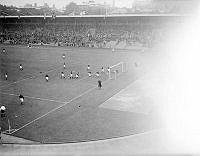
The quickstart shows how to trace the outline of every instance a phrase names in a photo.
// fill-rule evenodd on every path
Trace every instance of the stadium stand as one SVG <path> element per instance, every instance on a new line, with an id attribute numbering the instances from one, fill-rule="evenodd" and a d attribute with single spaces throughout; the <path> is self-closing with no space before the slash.
<path id="1" fill-rule="evenodd" d="M 24 16 L 20 17 L 16 16 L 0 17 L 2 28 L 0 34 L 0 43 L 9 44 L 20 44 L 25 45 L 29 44 L 36 45 L 51 45 L 56 46 L 79 47 L 109 48 L 124 49 L 131 49 L 138 46 L 151 47 L 160 40 L 163 35 L 164 31 L 164 26 L 169 25 L 170 21 L 179 20 L 183 16 L 175 15 L 135 15 L 105 16 L 85 16 L 84 17 L 78 16 L 60 16 L 52 18 L 51 16 L 43 17 L 45 16 Z"/>

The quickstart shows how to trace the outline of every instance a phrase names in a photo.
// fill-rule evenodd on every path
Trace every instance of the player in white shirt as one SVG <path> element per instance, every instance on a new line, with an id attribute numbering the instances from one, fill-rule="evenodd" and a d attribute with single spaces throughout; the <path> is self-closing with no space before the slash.
<path id="1" fill-rule="evenodd" d="M 23 94 L 22 96 L 20 93 L 19 98 L 21 105 L 23 104 L 24 100 Z"/>
<path id="2" fill-rule="evenodd" d="M 5 76 L 6 81 L 8 79 L 8 75 L 6 71 Z"/>
<path id="3" fill-rule="evenodd" d="M 88 72 L 88 76 L 91 77 L 92 75 L 92 73 L 90 72 Z"/>
<path id="4" fill-rule="evenodd" d="M 79 77 L 79 71 L 75 76 L 76 79 L 80 78 Z"/>
<path id="5" fill-rule="evenodd" d="M 47 75 L 45 77 L 47 83 L 49 80 L 49 76 Z"/>
<path id="6" fill-rule="evenodd" d="M 73 75 L 72 70 L 70 74 L 70 79 L 73 79 Z"/>
<path id="7" fill-rule="evenodd" d="M 61 72 L 61 77 L 62 79 L 65 78 L 64 72 Z"/>
<path id="8" fill-rule="evenodd" d="M 1 118 L 5 117 L 5 113 L 6 107 L 2 105 L 0 108 L 0 113 L 1 111 L 0 115 L 1 113 Z M 1 132 L 0 131 L 0 133 L 1 133 Z"/>
<path id="9" fill-rule="evenodd" d="M 99 75 L 99 72 L 96 72 L 96 76 L 98 79 Z"/>
<path id="10" fill-rule="evenodd" d="M 6 51 L 5 48 L 4 50 L 3 48 L 2 53 L 4 53 L 5 55 Z"/>
<path id="11" fill-rule="evenodd" d="M 109 75 L 110 72 L 110 67 L 107 67 L 107 71 Z"/>
<path id="12" fill-rule="evenodd" d="M 20 64 L 19 69 L 22 70 L 23 70 L 23 68 L 22 64 Z"/>
<path id="13" fill-rule="evenodd" d="M 63 53 L 62 58 L 65 59 L 66 57 L 65 53 L 64 55 Z"/>
<path id="14" fill-rule="evenodd" d="M 90 65 L 87 66 L 87 71 L 90 71 Z"/>
<path id="15" fill-rule="evenodd" d="M 63 67 L 65 70 L 66 68 L 66 64 L 64 62 Z"/>

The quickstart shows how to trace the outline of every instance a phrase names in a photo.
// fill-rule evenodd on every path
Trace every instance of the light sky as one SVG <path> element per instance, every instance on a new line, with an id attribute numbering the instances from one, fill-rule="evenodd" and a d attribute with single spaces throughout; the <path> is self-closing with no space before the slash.
<path id="1" fill-rule="evenodd" d="M 87 2 L 90 0 L 27 0 L 29 1 L 25 0 L 0 0 L 0 4 L 6 5 L 23 6 L 24 6 L 24 4 L 28 3 L 32 4 L 37 3 L 39 5 L 43 5 L 44 3 L 48 3 L 50 7 L 51 6 L 52 6 L 54 3 L 57 8 L 61 8 L 72 1 L 76 3 L 81 4 L 83 2 Z M 129 8 L 131 7 L 134 0 L 115 0 L 115 6 L 120 7 L 129 7 Z M 105 2 L 108 4 L 112 5 L 113 1 L 114 0 L 95 0 L 96 3 L 101 3 L 101 4 Z"/>

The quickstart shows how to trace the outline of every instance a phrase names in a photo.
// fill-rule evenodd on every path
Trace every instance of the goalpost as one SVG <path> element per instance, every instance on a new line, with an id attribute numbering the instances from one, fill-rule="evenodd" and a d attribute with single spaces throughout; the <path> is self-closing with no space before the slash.
<path id="1" fill-rule="evenodd" d="M 116 80 L 118 75 L 125 72 L 125 63 L 124 62 L 120 62 L 114 65 L 110 66 L 110 70 L 108 72 L 109 79 L 113 79 Z"/>

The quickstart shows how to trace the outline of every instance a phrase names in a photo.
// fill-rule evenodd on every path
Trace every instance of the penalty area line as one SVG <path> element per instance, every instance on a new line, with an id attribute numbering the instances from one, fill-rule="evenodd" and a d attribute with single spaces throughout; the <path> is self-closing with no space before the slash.
<path id="1" fill-rule="evenodd" d="M 12 134 L 26 127 L 36 121 L 42 118 L 55 111 L 61 108 L 77 99 L 88 93 L 98 87 L 94 87 L 84 92 L 78 96 L 77 96 L 66 102 L 64 102 L 64 104 L 60 106 L 55 108 L 39 117 L 31 121 L 19 128 L 15 130 L 10 134 Z"/>
<path id="2" fill-rule="evenodd" d="M 11 134 L 13 134 L 18 131 L 22 129 L 35 122 L 36 121 L 37 121 L 51 113 L 54 112 L 59 109 L 72 102 L 81 97 L 97 88 L 99 87 L 96 86 L 91 88 L 79 95 L 66 102 L 64 102 L 64 104 L 57 107 L 46 113 L 39 117 L 34 119 L 34 120 L 31 121 L 19 128 L 13 131 Z M 103 82 L 105 83 L 111 81 L 109 80 L 111 79 L 107 79 L 107 80 Z"/>

